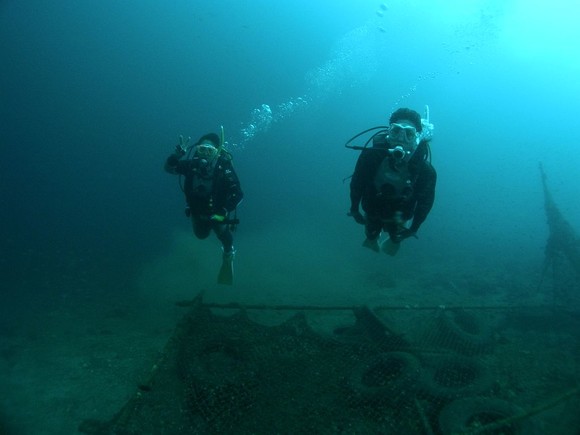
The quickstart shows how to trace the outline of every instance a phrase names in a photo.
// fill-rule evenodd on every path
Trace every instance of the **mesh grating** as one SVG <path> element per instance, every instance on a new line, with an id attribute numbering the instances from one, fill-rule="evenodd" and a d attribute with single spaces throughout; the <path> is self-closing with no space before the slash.
<path id="1" fill-rule="evenodd" d="M 559 316 L 559 326 L 534 331 L 529 326 L 547 324 L 538 321 L 555 319 L 551 312 L 512 310 L 388 310 L 361 308 L 343 311 L 339 321 L 336 313 L 319 310 L 288 312 L 287 321 L 271 327 L 249 319 L 247 311 L 211 309 L 199 301 L 182 319 L 150 377 L 121 411 L 109 422 L 85 421 L 80 430 L 87 433 L 164 434 L 260 434 L 336 433 L 419 434 L 485 433 L 525 434 L 540 433 L 548 426 L 551 433 L 572 434 L 579 423 L 576 417 L 579 322 L 577 318 Z"/>

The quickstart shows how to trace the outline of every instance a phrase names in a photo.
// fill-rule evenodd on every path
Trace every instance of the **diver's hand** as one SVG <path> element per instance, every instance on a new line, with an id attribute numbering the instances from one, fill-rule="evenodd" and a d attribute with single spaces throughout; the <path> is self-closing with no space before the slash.
<path id="1" fill-rule="evenodd" d="M 209 220 L 220 223 L 225 221 L 227 215 L 227 210 L 224 208 L 217 208 L 212 215 L 211 214 Z"/>
<path id="2" fill-rule="evenodd" d="M 417 238 L 416 234 L 417 233 L 407 228 L 405 228 L 400 231 L 395 234 L 396 235 L 391 235 L 390 238 L 394 243 L 399 243 L 404 240 L 410 237 L 414 237 Z"/>
<path id="3" fill-rule="evenodd" d="M 179 138 L 179 142 L 176 146 L 175 152 L 180 156 L 184 156 L 187 151 L 191 137 L 184 138 L 184 136 L 180 135 Z"/>
<path id="4" fill-rule="evenodd" d="M 353 217 L 355 221 L 359 224 L 363 225 L 367 222 L 366 221 L 363 215 L 357 210 L 350 210 L 347 214 L 347 216 Z"/>

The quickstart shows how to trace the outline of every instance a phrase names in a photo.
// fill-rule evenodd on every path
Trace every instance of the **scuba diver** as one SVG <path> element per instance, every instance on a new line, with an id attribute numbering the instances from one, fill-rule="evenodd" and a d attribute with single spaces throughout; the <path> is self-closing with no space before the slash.
<path id="1" fill-rule="evenodd" d="M 434 203 L 437 173 L 430 162 L 430 152 L 429 143 L 432 138 L 433 125 L 429 123 L 428 107 L 426 107 L 426 119 L 422 120 L 419 112 L 406 108 L 399 108 L 391 114 L 388 127 L 376 127 L 363 131 L 349 140 L 345 146 L 352 149 L 361 150 L 350 185 L 351 208 L 347 215 L 353 217 L 357 223 L 365 225 L 366 238 L 362 245 L 376 252 L 382 251 L 393 256 L 398 252 L 401 242 L 410 237 L 415 237 L 420 227 L 427 217 Z M 380 129 L 362 147 L 348 146 L 354 139 L 370 131 Z M 379 238 L 383 230 L 389 237 L 379 245 Z M 363 205 L 364 217 L 359 210 L 359 205 Z M 373 147 L 366 147 L 372 139 Z"/>
<path id="2" fill-rule="evenodd" d="M 214 133 L 205 134 L 196 143 L 189 147 L 190 138 L 179 137 L 179 143 L 176 147 L 175 152 L 168 157 L 165 164 L 165 170 L 170 173 L 180 175 L 180 186 L 185 195 L 187 205 L 185 211 L 186 216 L 191 219 L 195 236 L 199 239 L 206 239 L 213 230 L 223 246 L 223 254 L 222 263 L 218 276 L 218 284 L 233 285 L 233 262 L 235 254 L 232 232 L 239 221 L 235 217 L 230 219 L 230 214 L 235 211 L 243 196 L 239 181 L 232 164 L 232 156 L 224 147 L 223 126 L 221 132 L 221 137 Z M 182 185 L 181 176 L 185 177 Z"/>

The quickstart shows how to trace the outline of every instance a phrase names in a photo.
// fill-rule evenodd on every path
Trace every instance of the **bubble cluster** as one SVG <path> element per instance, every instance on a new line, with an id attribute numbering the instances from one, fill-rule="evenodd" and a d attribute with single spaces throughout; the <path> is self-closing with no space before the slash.
<path id="1" fill-rule="evenodd" d="M 322 65 L 310 71 L 306 76 L 312 95 L 317 99 L 323 99 L 332 94 L 340 93 L 343 89 L 367 83 L 377 70 L 376 47 L 369 26 L 363 26 L 349 32 L 337 43 L 329 60 Z"/>
<path id="2" fill-rule="evenodd" d="M 274 119 L 274 123 L 291 115 L 304 108 L 309 104 L 308 97 L 305 96 L 301 97 L 292 98 L 286 102 L 279 104 L 277 108 Z"/>
<path id="3" fill-rule="evenodd" d="M 254 138 L 258 134 L 268 131 L 271 125 L 288 117 L 295 114 L 298 110 L 302 110 L 309 105 L 309 98 L 306 96 L 294 97 L 278 105 L 273 109 L 267 104 L 263 104 L 258 108 L 252 110 L 249 122 L 242 126 L 240 134 L 241 138 L 239 142 L 233 145 L 235 147 L 241 147 Z"/>
<path id="4" fill-rule="evenodd" d="M 240 134 L 240 140 L 232 146 L 236 147 L 242 147 L 253 139 L 257 134 L 265 132 L 275 123 L 291 116 L 315 103 L 323 102 L 328 96 L 339 94 L 346 88 L 358 86 L 368 82 L 377 70 L 377 48 L 372 37 L 372 29 L 368 26 L 362 26 L 346 34 L 335 46 L 329 59 L 323 64 L 306 73 L 307 91 L 304 95 L 297 97 L 292 97 L 272 108 L 267 104 L 263 104 L 259 107 L 251 110 L 249 123 L 241 125 Z"/>
<path id="5" fill-rule="evenodd" d="M 241 143 L 245 143 L 251 139 L 259 132 L 263 132 L 268 130 L 273 120 L 273 115 L 270 106 L 266 104 L 262 104 L 259 108 L 256 108 L 252 110 L 249 123 L 241 129 L 241 136 L 242 138 Z"/>

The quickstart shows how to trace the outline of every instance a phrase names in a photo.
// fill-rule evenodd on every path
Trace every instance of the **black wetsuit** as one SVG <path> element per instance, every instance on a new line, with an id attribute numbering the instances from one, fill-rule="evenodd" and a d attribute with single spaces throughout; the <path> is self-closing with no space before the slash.
<path id="1" fill-rule="evenodd" d="M 195 235 L 200 239 L 207 238 L 212 228 L 223 245 L 224 253 L 230 253 L 233 249 L 233 238 L 228 225 L 209 219 L 213 215 L 228 216 L 242 200 L 243 196 L 239 180 L 231 162 L 231 156 L 223 151 L 213 162 L 208 163 L 205 159 L 195 156 L 190 159 L 181 160 L 179 154 L 173 154 L 169 156 L 165 164 L 165 171 L 174 174 L 180 174 L 184 176 L 184 191 L 187 203 L 187 215 L 191 217 Z"/>
<path id="2" fill-rule="evenodd" d="M 386 230 L 392 237 L 400 228 L 396 221 L 397 213 L 404 222 L 413 219 L 410 229 L 413 233 L 417 232 L 429 213 L 434 203 L 436 180 L 437 176 L 434 167 L 424 158 L 425 154 L 426 143 L 422 143 L 407 164 L 397 166 L 394 159 L 385 147 L 376 147 L 368 148 L 362 151 L 357 162 L 350 186 L 351 211 L 359 210 L 359 203 L 366 214 L 366 232 L 369 239 L 373 240 L 379 237 L 381 230 Z"/>

